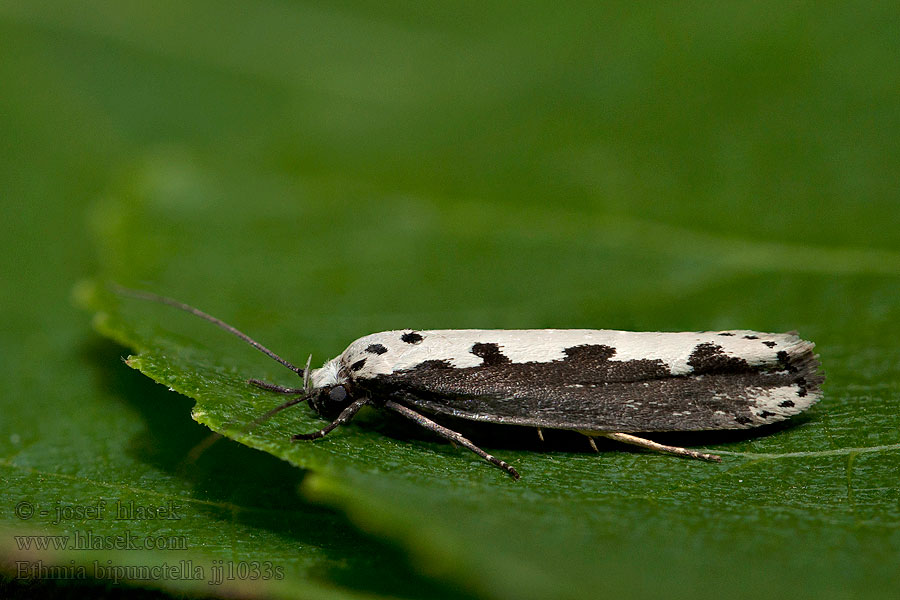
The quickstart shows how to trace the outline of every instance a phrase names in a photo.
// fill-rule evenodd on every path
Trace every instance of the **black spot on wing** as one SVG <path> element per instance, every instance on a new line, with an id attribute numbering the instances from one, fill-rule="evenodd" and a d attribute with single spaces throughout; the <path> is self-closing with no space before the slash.
<path id="1" fill-rule="evenodd" d="M 353 371 L 358 371 L 364 367 L 366 360 L 367 359 L 363 358 L 353 363 L 350 368 Z"/>
<path id="2" fill-rule="evenodd" d="M 671 370 L 659 359 L 639 359 L 624 361 L 613 361 L 609 360 L 616 354 L 616 349 L 606 345 L 581 345 L 567 348 L 563 351 L 566 357 L 563 361 L 569 374 L 568 383 L 585 383 L 592 385 L 611 382 L 638 381 L 666 377 L 671 375 Z"/>
<path id="3" fill-rule="evenodd" d="M 729 356 L 724 352 L 722 347 L 712 343 L 701 343 L 695 347 L 687 362 L 692 367 L 694 374 L 716 374 L 748 372 L 752 370 L 749 364 L 742 358 Z"/>
<path id="4" fill-rule="evenodd" d="M 565 348 L 564 353 L 570 358 L 566 359 L 578 363 L 592 363 L 600 361 L 607 361 L 616 354 L 616 349 L 612 347 L 604 345 L 582 345 Z"/>
<path id="5" fill-rule="evenodd" d="M 734 333 L 726 332 L 722 332 L 717 335 L 721 336 L 728 337 L 736 335 Z"/>
<path id="6" fill-rule="evenodd" d="M 502 353 L 497 343 L 475 343 L 470 350 L 471 353 L 482 358 L 484 366 L 494 366 L 511 363 L 511 360 Z"/>
<path id="7" fill-rule="evenodd" d="M 770 348 L 774 348 L 777 345 L 776 342 L 772 341 L 763 341 L 762 344 L 763 344 Z"/>
<path id="8" fill-rule="evenodd" d="M 416 344 L 421 343 L 424 338 L 419 333 L 413 332 L 407 332 L 402 335 L 401 338 L 402 341 L 409 344 Z"/>
<path id="9" fill-rule="evenodd" d="M 752 419 L 746 416 L 740 415 L 742 416 L 736 416 L 735 419 L 736 422 L 742 425 L 746 425 L 751 423 Z"/>
<path id="10" fill-rule="evenodd" d="M 792 362 L 790 355 L 786 351 L 782 350 L 782 351 L 777 352 L 776 357 L 779 363 L 784 369 L 790 373 L 797 372 L 797 368 Z"/>
<path id="11" fill-rule="evenodd" d="M 765 419 L 774 416 L 776 416 L 776 413 L 765 410 L 763 410 L 757 415 L 761 418 Z"/>
<path id="12" fill-rule="evenodd" d="M 424 371 L 424 372 L 436 370 L 450 370 L 455 369 L 449 361 L 445 360 L 427 360 L 415 366 L 411 371 Z"/>
<path id="13" fill-rule="evenodd" d="M 779 407 L 786 408 L 794 407 L 795 403 L 791 400 L 785 400 L 779 404 Z"/>
<path id="14" fill-rule="evenodd" d="M 381 344 L 370 344 L 366 349 L 366 352 L 374 354 L 379 355 L 383 354 L 387 352 L 387 348 Z"/>
<path id="15" fill-rule="evenodd" d="M 757 337 L 759 336 L 751 335 L 747 335 L 743 336 L 743 339 L 752 340 L 760 339 Z"/>

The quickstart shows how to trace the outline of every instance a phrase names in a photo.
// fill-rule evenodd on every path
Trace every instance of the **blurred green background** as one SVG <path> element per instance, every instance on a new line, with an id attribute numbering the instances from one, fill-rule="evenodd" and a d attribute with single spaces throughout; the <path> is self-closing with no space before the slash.
<path id="1" fill-rule="evenodd" d="M 900 348 L 900 60 L 900 11 L 894 3 L 633 3 L 199 2 L 0 2 L 0 270 L 0 367 L 6 386 L 0 411 L 0 591 L 11 597 L 89 592 L 110 597 L 167 594 L 297 597 L 692 597 L 892 598 L 900 585 Z M 284 446 L 285 435 L 320 423 L 307 413 L 293 415 L 244 446 L 227 442 L 187 475 L 179 464 L 207 429 L 188 419 L 192 403 L 128 369 L 118 357 L 143 351 L 131 365 L 199 402 L 194 417 L 212 427 L 257 414 L 271 399 L 240 386 L 248 375 L 291 381 L 235 341 L 165 310 L 114 303 L 89 283 L 107 279 L 178 297 L 232 322 L 295 362 L 332 357 L 357 336 L 396 327 L 577 327 L 664 330 L 736 328 L 799 332 L 817 342 L 828 377 L 824 401 L 791 426 L 752 435 L 665 438 L 725 454 L 723 466 L 701 465 L 604 446 L 599 457 L 560 443 L 557 452 L 506 441 L 495 449 L 524 472 L 518 484 L 454 449 L 374 416 L 315 447 Z M 135 532 L 189 536 L 187 552 L 25 551 L 15 535 L 83 531 L 120 536 L 122 523 L 22 517 L 16 506 L 85 506 L 99 499 L 186 503 L 186 519 L 164 525 L 132 522 Z M 155 564 L 166 560 L 275 561 L 284 578 L 209 584 L 182 578 L 134 580 L 125 586 L 18 575 L 19 563 L 48 565 Z"/>

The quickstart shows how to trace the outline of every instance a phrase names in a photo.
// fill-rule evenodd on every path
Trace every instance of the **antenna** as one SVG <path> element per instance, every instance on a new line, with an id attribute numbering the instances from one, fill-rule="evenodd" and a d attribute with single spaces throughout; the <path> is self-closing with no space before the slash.
<path id="1" fill-rule="evenodd" d="M 206 320 L 246 342 L 271 358 L 275 360 L 305 379 L 308 372 L 308 362 L 306 369 L 300 368 L 284 359 L 236 328 L 215 317 L 199 309 L 171 298 L 162 296 L 148 292 L 126 288 L 117 284 L 110 283 L 109 287 L 117 294 L 128 297 L 156 302 L 174 307 Z"/>

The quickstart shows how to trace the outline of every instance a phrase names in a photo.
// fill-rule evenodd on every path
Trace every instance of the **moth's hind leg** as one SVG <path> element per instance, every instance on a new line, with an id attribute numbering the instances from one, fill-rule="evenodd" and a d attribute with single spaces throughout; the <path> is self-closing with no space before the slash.
<path id="1" fill-rule="evenodd" d="M 713 462 L 721 462 L 721 457 L 717 455 L 699 452 L 680 447 L 661 444 L 647 439 L 624 433 L 613 433 L 583 432 L 587 435 L 593 436 L 598 435 L 620 442 L 645 448 L 655 451 L 688 457 Z"/>
<path id="2" fill-rule="evenodd" d="M 421 426 L 450 441 L 465 447 L 492 464 L 507 471 L 515 479 L 521 478 L 516 469 L 504 461 L 486 452 L 458 433 L 440 425 L 417 412 L 393 401 L 386 401 L 383 406 L 414 421 Z"/>

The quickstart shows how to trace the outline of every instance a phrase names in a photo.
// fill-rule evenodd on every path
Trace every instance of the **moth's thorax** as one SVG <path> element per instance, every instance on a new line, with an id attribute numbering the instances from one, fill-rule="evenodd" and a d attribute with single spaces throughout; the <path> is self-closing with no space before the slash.
<path id="1" fill-rule="evenodd" d="M 328 361 L 320 368 L 312 370 L 310 374 L 310 382 L 312 387 L 317 389 L 342 384 L 347 382 L 347 377 L 342 374 L 341 361 L 342 355 Z"/>

